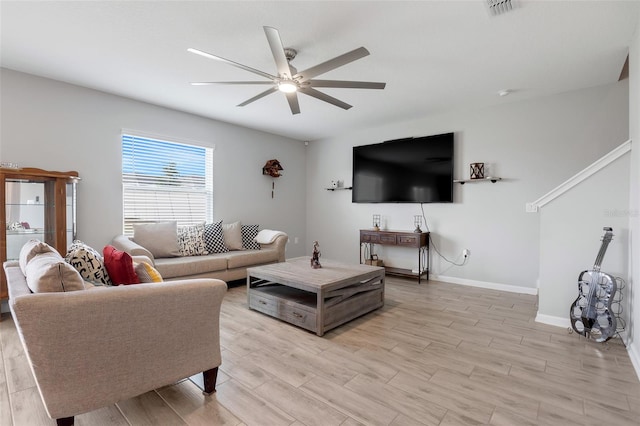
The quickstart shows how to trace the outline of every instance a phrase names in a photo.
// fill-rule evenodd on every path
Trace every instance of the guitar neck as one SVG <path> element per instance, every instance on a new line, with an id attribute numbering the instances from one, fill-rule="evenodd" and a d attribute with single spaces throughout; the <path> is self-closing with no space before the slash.
<path id="1" fill-rule="evenodd" d="M 602 262 L 607 249 L 610 242 L 612 238 L 612 228 L 604 228 L 606 232 L 602 239 L 602 243 L 594 263 L 593 270 L 600 271 Z"/>

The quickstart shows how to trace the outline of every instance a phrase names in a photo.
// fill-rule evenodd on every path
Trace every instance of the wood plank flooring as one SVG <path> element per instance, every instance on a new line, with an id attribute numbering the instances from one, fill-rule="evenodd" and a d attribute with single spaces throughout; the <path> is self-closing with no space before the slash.
<path id="1" fill-rule="evenodd" d="M 640 384 L 626 351 L 618 339 L 605 344 L 592 343 L 564 329 L 535 323 L 537 297 L 435 282 L 421 283 L 387 276 L 385 307 L 319 336 L 247 309 L 245 286 L 231 287 L 222 305 L 221 322 L 222 365 L 218 377 L 218 393 L 206 397 L 187 379 L 96 411 L 77 416 L 76 425 L 293 425 L 298 426 L 355 425 L 590 425 L 615 424 L 619 426 L 640 424 Z M 55 425 L 45 413 L 11 316 L 5 313 L 0 324 L 0 425 Z"/>

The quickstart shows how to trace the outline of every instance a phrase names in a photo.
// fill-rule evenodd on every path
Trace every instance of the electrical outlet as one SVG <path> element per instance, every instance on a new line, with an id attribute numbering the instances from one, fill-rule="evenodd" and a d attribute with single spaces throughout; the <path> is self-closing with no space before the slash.
<path id="1" fill-rule="evenodd" d="M 298 244 L 299 243 L 299 239 L 298 237 L 294 237 L 294 244 Z"/>
<path id="2" fill-rule="evenodd" d="M 470 250 L 468 249 L 464 249 L 462 253 L 465 258 L 468 258 L 470 255 Z"/>

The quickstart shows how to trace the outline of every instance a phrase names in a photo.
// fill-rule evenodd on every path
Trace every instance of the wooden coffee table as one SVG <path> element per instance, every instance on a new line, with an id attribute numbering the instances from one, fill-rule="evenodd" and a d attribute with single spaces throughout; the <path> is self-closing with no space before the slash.
<path id="1" fill-rule="evenodd" d="M 247 291 L 249 308 L 301 327 L 322 336 L 325 332 L 384 305 L 385 268 L 359 264 L 348 264 L 321 258 L 322 269 L 311 269 L 309 256 L 290 259 L 285 262 L 250 268 L 247 269 Z"/>

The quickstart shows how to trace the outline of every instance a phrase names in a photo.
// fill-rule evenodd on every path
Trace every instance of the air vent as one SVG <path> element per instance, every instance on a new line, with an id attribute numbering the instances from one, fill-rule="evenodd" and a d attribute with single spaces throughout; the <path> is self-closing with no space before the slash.
<path id="1" fill-rule="evenodd" d="M 487 0 L 487 4 L 489 11 L 490 15 L 495 16 L 503 14 L 513 9 L 512 0 Z"/>

